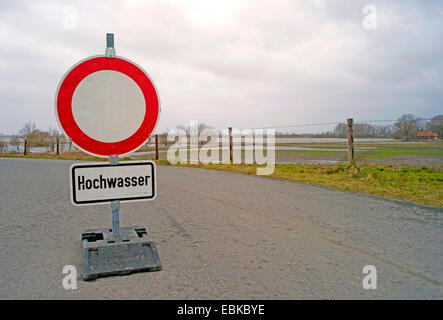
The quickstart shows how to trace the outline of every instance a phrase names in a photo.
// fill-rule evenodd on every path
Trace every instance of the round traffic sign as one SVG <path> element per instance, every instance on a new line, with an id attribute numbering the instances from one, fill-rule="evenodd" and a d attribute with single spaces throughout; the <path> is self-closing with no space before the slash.
<path id="1" fill-rule="evenodd" d="M 104 56 L 94 56 L 81 61 L 74 65 L 64 76 L 60 82 L 56 92 L 55 105 L 56 117 L 65 134 L 70 138 L 77 147 L 90 154 L 103 157 L 127 154 L 141 147 L 147 140 L 155 128 L 160 114 L 160 105 L 158 93 L 153 82 L 145 71 L 139 66 L 127 59 L 120 57 L 109 58 Z"/>

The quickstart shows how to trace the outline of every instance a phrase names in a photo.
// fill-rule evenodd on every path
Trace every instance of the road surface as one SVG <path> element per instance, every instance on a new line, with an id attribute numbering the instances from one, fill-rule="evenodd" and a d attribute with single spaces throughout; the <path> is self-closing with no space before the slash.
<path id="1" fill-rule="evenodd" d="M 110 205 L 75 207 L 69 201 L 68 171 L 71 161 L 0 158 L 0 298 L 61 299 L 271 299 L 411 299 L 439 299 L 443 298 L 442 277 L 443 210 L 326 188 L 232 173 L 189 168 L 158 166 L 158 197 L 154 202 L 122 203 L 121 226 L 139 225 L 147 226 L 157 246 L 163 267 L 161 272 L 139 273 L 126 276 L 101 278 L 91 282 L 81 281 L 81 248 L 80 235 L 83 230 L 111 226 Z M 78 270 L 78 289 L 66 291 L 62 285 L 64 265 L 75 265 Z M 365 290 L 362 285 L 364 265 L 374 265 L 377 271 L 377 289 Z"/>

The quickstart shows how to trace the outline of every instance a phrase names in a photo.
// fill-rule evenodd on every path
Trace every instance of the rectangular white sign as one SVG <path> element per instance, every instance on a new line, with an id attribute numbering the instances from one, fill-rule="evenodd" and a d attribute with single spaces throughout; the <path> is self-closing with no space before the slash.
<path id="1" fill-rule="evenodd" d="M 74 205 L 84 205 L 107 202 L 115 200 L 125 201 L 146 200 L 153 200 L 156 195 L 156 172 L 155 163 L 151 161 L 139 161 L 135 162 L 123 162 L 117 165 L 112 165 L 108 163 L 76 164 L 72 165 L 70 170 L 71 200 Z"/>

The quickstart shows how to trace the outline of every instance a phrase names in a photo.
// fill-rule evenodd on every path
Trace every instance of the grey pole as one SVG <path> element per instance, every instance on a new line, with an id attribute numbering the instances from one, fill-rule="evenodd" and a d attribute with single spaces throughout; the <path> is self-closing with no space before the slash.
<path id="1" fill-rule="evenodd" d="M 119 237 L 120 235 L 119 213 L 120 207 L 120 200 L 116 200 L 111 202 L 112 218 L 112 228 L 114 237 Z M 114 46 L 114 33 L 107 33 L 106 38 L 107 48 L 106 46 L 105 56 L 108 58 L 113 58 L 117 55 Z M 110 155 L 109 160 L 111 165 L 118 165 L 119 161 L 119 155 Z"/>
<path id="2" fill-rule="evenodd" d="M 116 56 L 116 52 L 114 46 L 114 34 L 112 33 L 107 33 L 106 36 L 107 47 L 105 51 L 105 56 L 108 58 L 113 58 Z"/>
<path id="3" fill-rule="evenodd" d="M 112 226 L 113 236 L 115 237 L 119 237 L 120 235 L 119 213 L 120 207 L 120 202 L 119 200 L 115 200 L 111 202 L 112 218 Z M 112 165 L 118 165 L 119 161 L 119 156 L 117 155 L 111 155 L 109 158 L 111 166 Z"/>

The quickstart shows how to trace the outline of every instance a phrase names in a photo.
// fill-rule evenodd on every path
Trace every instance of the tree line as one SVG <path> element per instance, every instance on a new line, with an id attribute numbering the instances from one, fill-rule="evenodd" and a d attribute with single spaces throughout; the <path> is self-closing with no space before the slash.
<path id="1" fill-rule="evenodd" d="M 58 138 L 60 143 L 67 143 L 64 138 L 63 134 L 59 130 L 55 128 L 49 127 L 47 131 L 42 130 L 38 129 L 34 122 L 27 122 L 18 132 L 17 134 L 11 136 L 9 144 L 15 148 L 17 152 L 21 152 L 20 148 L 23 147 L 24 149 L 24 141 L 26 140 L 26 149 L 27 153 L 31 147 L 44 147 L 51 151 L 55 151 Z M 71 147 L 71 141 L 69 141 L 70 145 Z"/>
<path id="2" fill-rule="evenodd" d="M 355 137 L 364 138 L 372 138 L 370 137 L 378 138 L 389 137 L 408 141 L 417 139 L 417 133 L 420 131 L 429 131 L 436 132 L 439 139 L 443 139 L 443 115 L 436 116 L 429 120 L 422 119 L 412 114 L 404 114 L 392 125 L 379 126 L 377 125 L 372 125 L 368 123 L 354 123 L 353 128 Z M 337 124 L 331 135 L 337 137 L 347 137 L 347 126 L 344 122 L 339 124 Z"/>
<path id="3" fill-rule="evenodd" d="M 404 114 L 396 122 L 391 125 L 374 125 L 367 123 L 354 123 L 353 128 L 355 137 L 362 138 L 386 138 L 388 137 L 408 141 L 417 139 L 417 133 L 424 130 L 429 131 L 436 132 L 439 139 L 443 139 L 443 115 L 438 115 L 429 120 L 423 119 L 412 114 Z M 37 128 L 34 122 L 27 122 L 18 132 L 18 134 L 12 135 L 9 144 L 16 148 L 18 153 L 23 146 L 26 139 L 26 147 L 28 152 L 31 147 L 46 147 L 50 151 L 55 151 L 58 139 L 63 144 L 69 143 L 69 150 L 72 146 L 72 140 L 66 140 L 61 132 L 55 128 L 49 127 L 47 131 L 41 130 Z M 319 137 L 330 137 L 347 138 L 347 125 L 344 123 L 338 123 L 332 131 L 328 131 L 318 134 L 311 134 L 308 136 Z M 205 129 L 213 127 L 200 122 L 197 129 L 198 133 Z M 166 144 L 167 133 L 159 134 L 159 142 Z M 177 129 L 181 129 L 189 135 L 190 131 L 189 126 L 177 126 Z M 5 142 L 0 142 L 0 153 L 6 146 Z M 277 133 L 277 135 L 292 136 L 299 136 L 294 134 L 282 133 Z"/>

